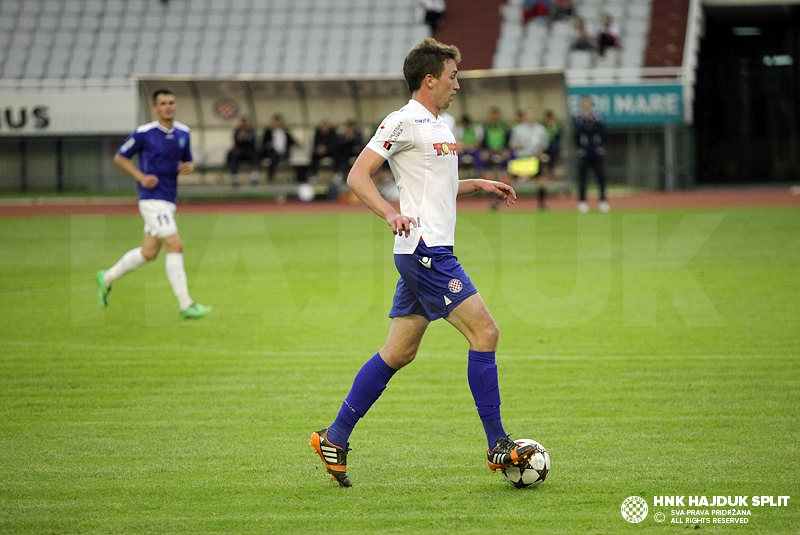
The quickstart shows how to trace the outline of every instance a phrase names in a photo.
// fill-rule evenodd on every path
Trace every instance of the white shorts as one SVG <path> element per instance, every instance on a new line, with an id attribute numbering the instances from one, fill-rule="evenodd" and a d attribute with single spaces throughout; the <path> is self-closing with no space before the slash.
<path id="1" fill-rule="evenodd" d="M 140 212 L 144 220 L 144 232 L 148 233 L 157 238 L 162 239 L 171 235 L 177 234 L 178 231 L 174 216 L 176 209 L 176 204 L 167 201 L 150 199 L 146 200 L 140 200 L 138 204 Z"/>

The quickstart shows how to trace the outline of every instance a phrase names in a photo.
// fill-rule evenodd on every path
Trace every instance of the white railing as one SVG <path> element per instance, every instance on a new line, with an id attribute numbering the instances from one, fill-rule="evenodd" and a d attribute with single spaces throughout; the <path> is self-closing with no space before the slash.
<path id="1" fill-rule="evenodd" d="M 77 78 L 79 79 L 36 79 L 0 80 L 0 93 L 72 93 L 89 92 L 93 93 L 104 92 L 134 91 L 138 89 L 138 81 L 131 79 L 101 78 L 90 79 Z"/>
<path id="2" fill-rule="evenodd" d="M 693 112 L 694 92 L 696 80 L 696 72 L 698 61 L 699 46 L 703 30 L 703 13 L 701 0 L 690 0 L 684 47 L 684 54 L 682 64 L 683 75 L 682 73 L 684 96 L 684 121 L 688 124 L 693 123 Z"/>
<path id="3" fill-rule="evenodd" d="M 650 81 L 654 82 L 673 81 L 682 81 L 685 73 L 681 67 L 644 67 L 642 68 L 603 68 L 569 69 L 565 70 L 565 77 L 568 85 L 592 85 L 641 84 Z"/>

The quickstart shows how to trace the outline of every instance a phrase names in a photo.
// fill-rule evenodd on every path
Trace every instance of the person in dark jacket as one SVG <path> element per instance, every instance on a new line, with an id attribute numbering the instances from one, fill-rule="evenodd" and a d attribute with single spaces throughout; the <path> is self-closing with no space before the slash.
<path id="1" fill-rule="evenodd" d="M 601 212 L 608 212 L 610 208 L 606 200 L 605 151 L 603 144 L 603 139 L 605 123 L 601 114 L 593 110 L 593 103 L 591 97 L 583 96 L 581 102 L 581 113 L 575 120 L 575 137 L 577 145 L 579 200 L 578 210 L 583 213 L 588 212 L 589 207 L 586 201 L 586 192 L 588 169 L 592 169 L 598 182 L 600 203 L 598 207 Z"/>
<path id="2" fill-rule="evenodd" d="M 291 152 L 291 147 L 297 143 L 285 125 L 282 115 L 276 113 L 272 119 L 272 124 L 265 129 L 262 144 L 262 157 L 270 159 L 270 164 L 268 170 L 268 181 L 273 182 L 277 167 L 281 162 L 289 160 Z"/>

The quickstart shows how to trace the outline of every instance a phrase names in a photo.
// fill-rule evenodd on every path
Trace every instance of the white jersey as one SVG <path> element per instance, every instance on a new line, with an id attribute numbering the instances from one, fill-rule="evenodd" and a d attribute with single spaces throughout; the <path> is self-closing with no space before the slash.
<path id="1" fill-rule="evenodd" d="M 453 246 L 456 221 L 456 199 L 459 185 L 456 141 L 453 133 L 442 118 L 435 116 L 416 100 L 411 99 L 407 105 L 386 117 L 367 146 L 372 150 L 388 160 L 398 188 L 401 214 L 415 218 L 417 226 L 412 228 L 409 236 L 399 235 L 395 237 L 394 254 L 413 254 L 421 237 L 427 246 Z"/>

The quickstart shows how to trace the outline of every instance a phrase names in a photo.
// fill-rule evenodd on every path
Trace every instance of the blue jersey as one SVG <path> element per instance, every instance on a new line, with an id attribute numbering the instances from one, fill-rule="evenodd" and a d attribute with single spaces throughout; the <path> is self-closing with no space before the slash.
<path id="1" fill-rule="evenodd" d="M 154 175 L 158 178 L 158 185 L 151 189 L 144 188 L 141 184 L 137 183 L 139 198 L 143 200 L 150 199 L 164 200 L 172 203 L 176 203 L 178 167 L 179 162 L 187 162 L 192 161 L 189 127 L 181 123 L 174 121 L 172 129 L 167 129 L 157 121 L 139 127 L 128 137 L 118 151 L 119 155 L 129 159 L 135 154 L 139 155 L 138 169 L 145 174 Z"/>

